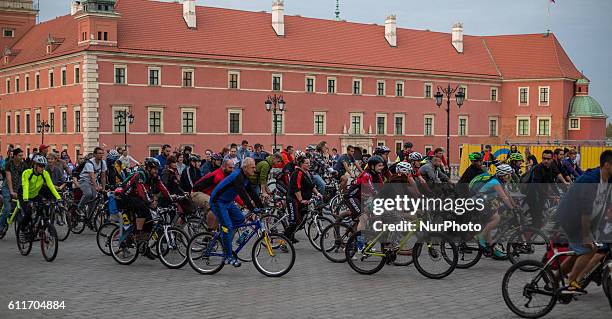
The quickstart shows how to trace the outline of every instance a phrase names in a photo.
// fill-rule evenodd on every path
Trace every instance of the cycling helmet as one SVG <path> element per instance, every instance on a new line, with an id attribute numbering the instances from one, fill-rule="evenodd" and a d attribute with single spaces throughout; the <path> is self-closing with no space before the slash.
<path id="1" fill-rule="evenodd" d="M 374 155 L 377 155 L 386 153 L 390 153 L 390 149 L 386 146 L 377 146 L 374 151 Z"/>
<path id="2" fill-rule="evenodd" d="M 496 172 L 496 176 L 502 176 L 511 174 L 513 172 L 513 168 L 510 165 L 504 164 L 497 166 Z"/>
<path id="3" fill-rule="evenodd" d="M 413 152 L 409 154 L 409 160 L 412 161 L 421 161 L 423 158 L 421 154 L 417 152 Z"/>
<path id="4" fill-rule="evenodd" d="M 511 161 L 523 161 L 524 159 L 522 154 L 520 153 L 513 153 L 509 155 L 508 160 Z"/>
<path id="5" fill-rule="evenodd" d="M 107 157 L 108 159 L 113 160 L 117 160 L 120 156 L 119 152 L 115 149 L 111 149 L 108 154 Z"/>
<path id="6" fill-rule="evenodd" d="M 201 161 L 201 157 L 199 155 L 195 154 L 191 154 L 189 158 L 190 161 L 197 161 L 195 162 Z"/>
<path id="7" fill-rule="evenodd" d="M 305 153 L 304 152 L 300 150 L 296 150 L 294 154 L 294 157 L 297 159 L 299 157 L 305 156 Z"/>
<path id="8" fill-rule="evenodd" d="M 145 167 L 149 168 L 150 167 L 154 167 L 158 168 L 161 166 L 160 161 L 155 158 L 151 157 L 149 157 L 144 160 Z"/>
<path id="9" fill-rule="evenodd" d="M 222 161 L 223 159 L 223 157 L 218 153 L 213 153 L 211 156 L 211 160 Z"/>
<path id="10" fill-rule="evenodd" d="M 37 155 L 32 158 L 33 163 L 38 164 L 44 167 L 46 167 L 48 164 L 47 160 L 44 156 L 40 155 Z"/>
<path id="11" fill-rule="evenodd" d="M 374 169 L 374 167 L 378 164 L 384 164 L 384 161 L 382 157 L 376 155 L 369 158 L 367 164 L 370 169 Z"/>
<path id="12" fill-rule="evenodd" d="M 470 161 L 481 161 L 483 158 L 482 154 L 479 152 L 474 152 L 470 154 L 469 153 L 469 157 L 468 155 Z"/>
<path id="13" fill-rule="evenodd" d="M 400 174 L 409 174 L 413 172 L 412 166 L 410 163 L 406 162 L 402 161 L 404 162 L 399 162 L 396 166 L 396 173 Z"/>
<path id="14" fill-rule="evenodd" d="M 314 151 L 316 150 L 315 146 L 311 145 L 309 145 L 306 147 L 306 151 Z"/>

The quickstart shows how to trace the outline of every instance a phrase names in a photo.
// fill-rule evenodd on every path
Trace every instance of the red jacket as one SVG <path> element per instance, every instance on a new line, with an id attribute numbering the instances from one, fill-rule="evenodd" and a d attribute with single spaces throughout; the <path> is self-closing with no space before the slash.
<path id="1" fill-rule="evenodd" d="M 202 192 L 210 196 L 214 189 L 226 176 L 221 168 L 215 170 L 200 178 L 194 185 L 191 192 Z M 235 200 L 239 205 L 244 206 L 244 203 L 238 195 Z"/>
<path id="2" fill-rule="evenodd" d="M 292 155 L 290 154 L 285 150 L 284 149 L 281 153 L 282 158 L 283 162 L 284 165 L 288 164 L 288 163 L 293 161 L 294 159 Z"/>

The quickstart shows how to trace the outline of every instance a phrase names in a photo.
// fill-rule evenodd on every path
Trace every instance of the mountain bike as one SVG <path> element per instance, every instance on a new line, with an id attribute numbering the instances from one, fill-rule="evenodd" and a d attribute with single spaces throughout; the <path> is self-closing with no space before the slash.
<path id="1" fill-rule="evenodd" d="M 27 225 L 22 225 L 22 222 L 16 223 L 16 239 L 19 252 L 25 257 L 31 252 L 33 241 L 40 241 L 42 254 L 46 261 L 51 262 L 57 257 L 59 240 L 52 220 L 53 216 L 52 203 L 46 200 L 33 203 L 31 222 Z"/>
<path id="2" fill-rule="evenodd" d="M 12 212 L 8 217 L 6 222 L 5 231 L 1 233 L 0 234 L 0 240 L 4 238 L 10 226 L 13 222 L 18 214 L 20 214 L 21 208 L 19 200 L 13 199 L 11 200 L 12 204 Z M 2 210 L 0 210 L 0 213 L 4 211 L 4 206 L 2 206 Z M 17 223 L 15 223 L 15 232 L 17 229 Z"/>
<path id="3" fill-rule="evenodd" d="M 104 222 L 104 217 L 107 211 L 104 207 L 108 205 L 105 195 L 105 192 L 99 190 L 95 198 L 85 203 L 83 208 L 75 207 L 79 203 L 74 203 L 70 213 L 71 231 L 76 234 L 81 234 L 84 230 L 86 226 L 96 233 L 98 229 Z"/>

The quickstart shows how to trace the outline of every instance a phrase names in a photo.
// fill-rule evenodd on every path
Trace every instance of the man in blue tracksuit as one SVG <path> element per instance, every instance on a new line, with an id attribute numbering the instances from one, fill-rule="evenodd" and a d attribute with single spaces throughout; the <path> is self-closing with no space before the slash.
<path id="1" fill-rule="evenodd" d="M 235 227 L 244 224 L 244 215 L 234 202 L 236 196 L 239 196 L 250 210 L 257 213 L 263 206 L 263 205 L 252 186 L 248 178 L 255 174 L 255 161 L 251 158 L 247 158 L 241 162 L 241 168 L 235 170 L 218 184 L 211 193 L 210 200 L 211 209 L 221 224 L 221 235 L 225 252 L 225 263 L 238 268 L 241 264 L 233 255 L 232 242 Z"/>

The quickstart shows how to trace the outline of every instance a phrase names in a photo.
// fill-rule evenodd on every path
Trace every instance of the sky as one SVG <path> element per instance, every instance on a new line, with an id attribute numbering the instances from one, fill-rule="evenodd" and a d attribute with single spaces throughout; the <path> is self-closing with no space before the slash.
<path id="1" fill-rule="evenodd" d="M 384 24 L 385 17 L 390 14 L 396 14 L 398 27 L 413 29 L 428 29 L 433 31 L 450 32 L 452 24 L 463 21 L 466 35 L 487 35 L 544 33 L 548 28 L 554 33 L 576 66 L 580 70 L 591 80 L 590 95 L 598 100 L 611 122 L 612 118 L 612 88 L 606 89 L 612 82 L 612 0 L 556 0 L 555 5 L 548 0 L 348 0 L 340 0 L 341 18 L 351 22 Z M 285 14 L 327 19 L 334 19 L 335 0 L 285 0 Z M 270 11 L 272 0 L 197 0 L 198 5 L 230 8 L 253 11 Z M 40 0 L 40 22 L 70 13 L 71 0 Z"/>

